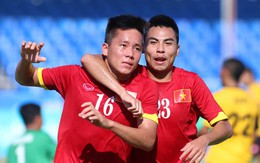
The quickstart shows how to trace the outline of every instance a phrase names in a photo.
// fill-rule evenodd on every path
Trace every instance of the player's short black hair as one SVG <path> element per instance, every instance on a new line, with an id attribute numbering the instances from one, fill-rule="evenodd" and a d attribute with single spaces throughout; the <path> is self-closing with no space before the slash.
<path id="1" fill-rule="evenodd" d="M 41 115 L 41 109 L 39 105 L 34 103 L 27 103 L 20 106 L 20 113 L 22 118 L 25 125 L 31 124 L 34 120 L 35 117 L 39 115 Z"/>
<path id="2" fill-rule="evenodd" d="M 234 58 L 228 58 L 230 59 L 226 59 L 223 64 L 223 68 L 227 69 L 230 73 L 233 79 L 238 82 L 241 76 L 245 69 L 245 65 L 238 59 Z"/>
<path id="3" fill-rule="evenodd" d="M 105 43 L 110 44 L 116 33 L 115 33 L 117 29 L 127 30 L 128 29 L 135 29 L 141 33 L 141 35 L 143 35 L 143 31 L 145 24 L 146 26 L 146 22 L 143 18 L 131 15 L 120 15 L 118 16 L 117 16 L 109 18 L 108 23 L 106 28 L 105 37 Z"/>
<path id="4" fill-rule="evenodd" d="M 153 17 L 152 17 L 148 22 L 145 28 L 144 33 L 144 40 L 145 40 L 149 31 L 152 27 L 167 27 L 172 28 L 175 33 L 177 41 L 177 45 L 179 42 L 179 29 L 177 23 L 176 24 L 175 20 L 168 16 L 164 15 L 157 15 Z"/>

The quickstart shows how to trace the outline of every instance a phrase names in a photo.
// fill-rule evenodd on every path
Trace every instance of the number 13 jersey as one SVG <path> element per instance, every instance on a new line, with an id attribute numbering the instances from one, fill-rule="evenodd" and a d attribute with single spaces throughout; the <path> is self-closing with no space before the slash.
<path id="1" fill-rule="evenodd" d="M 180 68 L 174 67 L 172 71 L 172 78 L 170 82 L 157 82 L 159 89 L 159 97 L 158 120 L 159 120 L 157 132 L 157 142 L 155 148 L 150 152 L 146 152 L 136 149 L 133 153 L 133 162 L 148 163 L 154 162 L 161 163 L 177 163 L 182 162 L 179 158 L 183 152 L 179 151 L 189 142 L 197 137 L 197 129 L 196 124 L 199 117 L 202 117 L 213 124 L 220 120 L 227 119 L 227 117 L 214 99 L 212 94 L 201 78 L 196 74 Z M 143 72 L 147 75 L 147 72 Z M 146 70 L 145 66 L 143 69 Z"/>

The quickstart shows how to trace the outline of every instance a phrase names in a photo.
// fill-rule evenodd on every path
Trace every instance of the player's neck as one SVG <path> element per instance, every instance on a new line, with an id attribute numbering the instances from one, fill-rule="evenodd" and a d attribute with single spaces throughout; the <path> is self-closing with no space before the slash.
<path id="1" fill-rule="evenodd" d="M 239 83 L 229 78 L 230 79 L 223 80 L 223 85 L 227 87 L 239 87 Z"/>
<path id="2" fill-rule="evenodd" d="M 37 124 L 33 123 L 34 124 L 30 124 L 26 125 L 27 130 L 40 130 L 41 128 L 41 126 Z"/>
<path id="3" fill-rule="evenodd" d="M 172 79 L 172 71 L 163 71 L 159 72 L 159 71 L 148 70 L 148 76 L 153 80 L 157 82 L 170 82 Z"/>

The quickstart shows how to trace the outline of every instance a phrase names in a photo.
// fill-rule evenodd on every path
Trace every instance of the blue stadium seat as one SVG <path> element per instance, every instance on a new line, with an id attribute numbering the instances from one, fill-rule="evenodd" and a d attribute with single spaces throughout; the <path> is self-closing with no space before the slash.
<path id="1" fill-rule="evenodd" d="M 21 40 L 29 41 L 30 40 L 38 42 L 43 41 L 45 44 L 41 54 L 47 58 L 46 64 L 45 62 L 38 65 L 42 67 L 51 67 L 68 64 L 80 64 L 80 59 L 85 53 L 94 54 L 101 53 L 101 46 L 104 40 L 105 28 L 108 20 L 104 18 L 96 20 L 88 18 L 70 19 L 72 18 L 59 18 L 44 17 L 40 18 L 26 17 L 20 18 L 8 17 L 6 18 L 0 18 L 1 26 L 0 49 L 1 63 L 10 78 L 14 80 L 14 73 L 16 64 L 20 58 L 19 52 Z M 219 77 L 219 68 L 222 62 L 221 57 L 220 37 L 221 25 L 219 21 L 207 21 L 199 19 L 195 20 L 177 19 L 180 31 L 180 46 L 181 44 L 180 54 L 177 58 L 175 64 L 188 70 L 196 72 L 204 78 Z M 258 21 L 245 21 L 239 20 L 236 24 L 236 38 L 237 36 L 236 51 L 237 55 L 246 60 L 256 69 L 258 62 L 255 58 L 258 58 L 260 54 L 258 47 L 260 40 L 259 28 L 260 22 Z M 142 65 L 146 63 L 142 60 Z M 257 74 L 260 73 L 258 69 Z"/>

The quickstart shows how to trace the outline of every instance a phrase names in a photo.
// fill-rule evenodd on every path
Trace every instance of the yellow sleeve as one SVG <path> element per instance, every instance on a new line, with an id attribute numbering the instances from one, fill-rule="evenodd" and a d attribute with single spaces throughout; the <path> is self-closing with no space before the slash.
<path id="1" fill-rule="evenodd" d="M 220 122 L 219 121 L 228 119 L 227 115 L 223 112 L 219 112 L 217 116 L 209 122 L 212 127 L 216 122 Z"/>
<path id="2" fill-rule="evenodd" d="M 143 116 L 143 118 L 149 119 L 157 123 L 158 125 L 158 118 L 157 114 L 148 114 L 144 113 Z"/>
<path id="3" fill-rule="evenodd" d="M 45 86 L 42 75 L 43 68 L 38 68 L 37 72 L 38 78 L 38 79 L 40 86 L 47 90 L 49 89 Z"/>

